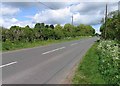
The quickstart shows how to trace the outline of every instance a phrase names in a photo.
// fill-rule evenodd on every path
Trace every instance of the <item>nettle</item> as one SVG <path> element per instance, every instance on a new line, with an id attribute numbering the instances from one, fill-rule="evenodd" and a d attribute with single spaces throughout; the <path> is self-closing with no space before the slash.
<path id="1" fill-rule="evenodd" d="M 99 70 L 106 82 L 110 84 L 119 84 L 120 86 L 120 81 L 119 83 L 120 79 L 120 51 L 119 47 L 117 43 L 113 41 L 101 41 L 99 45 L 98 46 L 97 50 L 99 55 Z"/>

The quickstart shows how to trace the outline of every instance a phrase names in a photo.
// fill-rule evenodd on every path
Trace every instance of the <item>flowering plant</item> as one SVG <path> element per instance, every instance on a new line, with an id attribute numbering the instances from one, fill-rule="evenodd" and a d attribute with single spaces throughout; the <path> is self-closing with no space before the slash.
<path id="1" fill-rule="evenodd" d="M 118 44 L 114 41 L 101 41 L 97 48 L 97 50 L 99 57 L 99 70 L 106 82 L 110 84 L 119 84 L 120 86 L 120 81 L 119 83 L 120 79 L 120 51 L 119 44 Z"/>

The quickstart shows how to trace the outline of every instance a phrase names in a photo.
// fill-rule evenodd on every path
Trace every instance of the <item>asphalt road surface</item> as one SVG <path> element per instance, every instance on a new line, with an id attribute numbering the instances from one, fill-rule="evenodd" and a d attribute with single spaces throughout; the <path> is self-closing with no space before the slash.
<path id="1" fill-rule="evenodd" d="M 79 62 L 82 57 L 84 56 L 87 51 L 97 39 L 96 37 L 92 37 L 94 38 L 89 38 L 75 41 L 65 42 L 63 43 L 53 44 L 46 46 L 25 49 L 13 51 L 7 52 L 2 53 L 2 64 L 0 67 L 2 70 L 2 83 L 5 84 L 59 84 L 64 81 L 64 80 L 67 76 L 71 70 L 75 65 L 75 64 Z"/>

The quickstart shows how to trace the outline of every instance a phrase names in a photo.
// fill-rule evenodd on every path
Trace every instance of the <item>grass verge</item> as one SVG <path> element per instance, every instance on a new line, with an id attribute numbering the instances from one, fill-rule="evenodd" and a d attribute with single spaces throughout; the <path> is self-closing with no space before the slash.
<path id="1" fill-rule="evenodd" d="M 102 78 L 101 74 L 99 73 L 98 66 L 99 58 L 96 52 L 96 50 L 98 43 L 95 43 L 88 51 L 85 56 L 84 56 L 82 60 L 78 66 L 78 67 L 72 80 L 72 83 L 75 84 L 107 84 L 105 82 Z"/>
<path id="2" fill-rule="evenodd" d="M 0 49 L 1 50 L 4 52 L 7 51 L 16 50 L 26 48 L 30 48 L 40 46 L 52 44 L 57 43 L 65 42 L 69 41 L 78 40 L 85 38 L 89 38 L 87 37 L 76 37 L 74 38 L 67 38 L 58 40 L 54 40 L 50 39 L 52 40 L 40 41 L 36 41 L 31 43 L 29 42 L 14 42 L 16 43 L 8 42 L 2 43 L 2 47 L 0 47 L 1 48 L 3 49 Z"/>

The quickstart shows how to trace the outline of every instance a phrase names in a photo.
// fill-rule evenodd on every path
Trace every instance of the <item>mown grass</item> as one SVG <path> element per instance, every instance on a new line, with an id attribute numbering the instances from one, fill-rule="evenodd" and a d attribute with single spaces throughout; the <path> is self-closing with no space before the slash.
<path id="1" fill-rule="evenodd" d="M 6 42 L 2 43 L 2 47 L 1 48 L 3 49 L 0 49 L 1 50 L 4 52 L 7 51 L 16 50 L 26 48 L 30 48 L 40 46 L 52 44 L 57 43 L 65 42 L 75 40 L 79 40 L 85 38 L 89 38 L 87 37 L 83 37 L 79 36 L 81 37 L 69 38 L 68 38 L 57 40 L 51 40 L 53 39 L 44 41 L 40 41 L 30 42 L 32 43 L 28 42 L 17 42 L 13 43 L 8 41 L 9 42 Z"/>
<path id="2" fill-rule="evenodd" d="M 84 56 L 82 60 L 78 66 L 78 67 L 72 80 L 72 83 L 75 84 L 106 84 L 104 80 L 102 78 L 101 74 L 99 72 L 98 68 L 99 58 L 96 52 L 96 50 L 98 43 L 95 43 L 88 51 L 85 56 Z"/>

